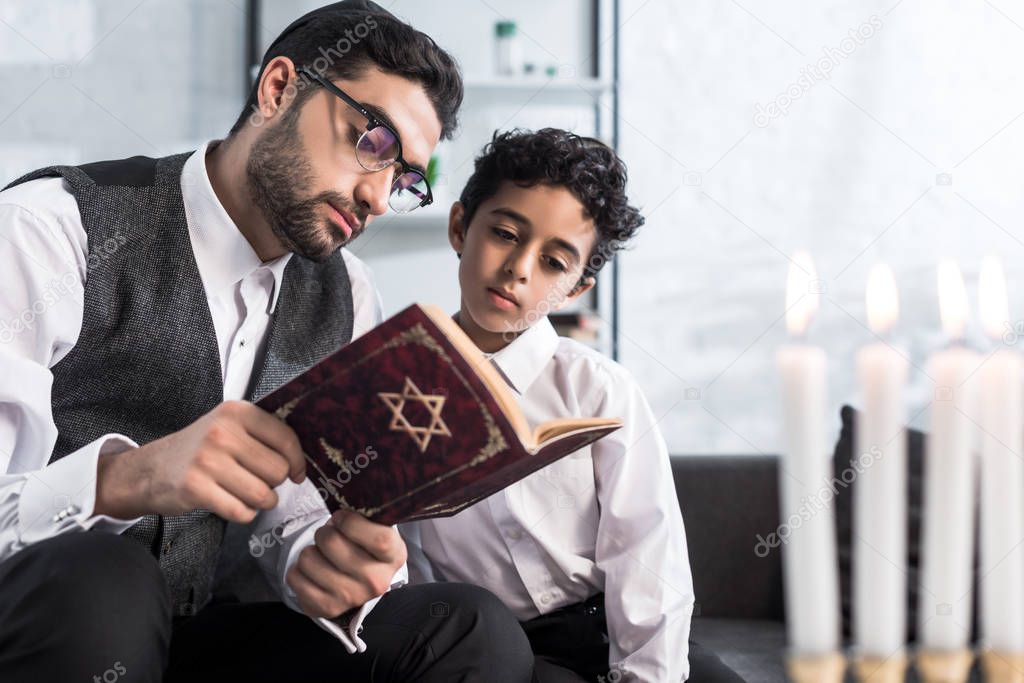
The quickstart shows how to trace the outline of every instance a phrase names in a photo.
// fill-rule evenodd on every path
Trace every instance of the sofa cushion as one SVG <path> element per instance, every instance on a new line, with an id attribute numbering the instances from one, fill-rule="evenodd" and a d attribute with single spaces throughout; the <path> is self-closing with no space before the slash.
<path id="1" fill-rule="evenodd" d="M 783 619 L 781 554 L 777 550 L 766 554 L 755 553 L 759 533 L 763 537 L 778 529 L 779 519 L 777 458 L 764 456 L 672 456 L 672 466 L 677 492 L 685 523 L 689 555 L 696 599 L 695 614 L 706 617 L 726 617 L 748 619 Z"/>
<path id="2" fill-rule="evenodd" d="M 691 639 L 718 655 L 721 660 L 749 683 L 774 683 L 785 680 L 783 657 L 785 642 L 785 627 L 780 621 L 697 617 L 692 622 Z"/>

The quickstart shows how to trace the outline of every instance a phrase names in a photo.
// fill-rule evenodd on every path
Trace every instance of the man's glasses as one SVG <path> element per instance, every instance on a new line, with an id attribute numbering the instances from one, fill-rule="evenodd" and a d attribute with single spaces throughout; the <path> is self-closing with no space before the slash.
<path id="1" fill-rule="evenodd" d="M 411 165 L 403 159 L 401 142 L 397 132 L 337 86 L 307 68 L 297 68 L 297 73 L 314 81 L 364 116 L 367 120 L 366 130 L 359 137 L 355 147 L 356 158 L 361 167 L 370 172 L 385 170 L 396 162 L 401 166 L 392 183 L 388 204 L 396 213 L 406 213 L 433 202 L 432 192 L 424 171 Z"/>

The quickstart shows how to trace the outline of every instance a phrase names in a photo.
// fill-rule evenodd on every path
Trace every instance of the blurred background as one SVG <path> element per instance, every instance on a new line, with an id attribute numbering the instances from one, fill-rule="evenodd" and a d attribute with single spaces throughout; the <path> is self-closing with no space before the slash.
<path id="1" fill-rule="evenodd" d="M 557 126 L 600 137 L 617 148 L 630 169 L 630 196 L 648 218 L 633 247 L 602 272 L 594 295 L 558 320 L 559 328 L 619 359 L 643 385 L 672 453 L 778 453 L 782 445 L 774 353 L 785 340 L 785 275 L 796 250 L 807 249 L 816 262 L 822 306 L 808 338 L 829 352 L 831 434 L 839 427 L 838 406 L 857 402 L 853 358 L 857 348 L 874 339 L 866 321 L 864 291 L 868 270 L 882 260 L 894 268 L 901 299 L 900 321 L 889 340 L 905 349 L 913 364 L 908 413 L 920 427 L 936 390 L 923 370 L 928 353 L 943 345 L 936 291 L 936 263 L 954 257 L 963 270 L 975 313 L 978 270 L 984 254 L 999 254 L 1009 279 L 1010 317 L 1006 341 L 986 341 L 972 322 L 969 339 L 980 348 L 1017 341 L 1024 328 L 1020 283 L 1024 283 L 1023 178 L 1024 174 L 1024 8 L 1007 0 L 919 0 L 798 2 L 679 0 L 383 0 L 380 4 L 430 35 L 460 61 L 468 87 L 459 136 L 437 148 L 437 202 L 417 214 L 383 217 L 350 249 L 374 268 L 388 314 L 417 299 L 458 309 L 456 262 L 445 236 L 447 210 L 471 170 L 474 155 L 497 128 Z M 243 106 L 255 63 L 283 26 L 322 2 L 231 0 L 0 0 L 0 185 L 38 166 L 185 151 L 225 135 Z"/>

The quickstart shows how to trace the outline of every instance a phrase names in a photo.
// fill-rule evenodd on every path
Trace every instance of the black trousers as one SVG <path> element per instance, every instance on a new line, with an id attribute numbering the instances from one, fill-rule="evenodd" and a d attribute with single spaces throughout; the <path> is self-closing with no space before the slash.
<path id="1" fill-rule="evenodd" d="M 137 542 L 114 535 L 88 532 L 64 535 L 32 545 L 0 564 L 0 682 L 50 683 L 101 681 L 105 683 L 218 681 L 332 683 L 383 681 L 486 681 L 523 683 L 530 681 L 533 662 L 529 642 L 512 614 L 489 591 L 462 584 L 435 584 L 403 588 L 386 594 L 365 620 L 362 635 L 368 646 L 367 652 L 350 656 L 338 640 L 306 617 L 279 603 L 218 604 L 208 606 L 191 618 L 171 619 L 169 594 L 156 560 Z"/>
<path id="2" fill-rule="evenodd" d="M 535 656 L 534 683 L 619 683 L 623 674 L 609 669 L 609 649 L 603 594 L 599 594 L 582 603 L 567 607 L 522 623 L 522 628 L 528 637 Z M 743 679 L 721 661 L 717 655 L 691 640 L 689 644 L 690 675 L 687 683 L 743 683 Z"/>

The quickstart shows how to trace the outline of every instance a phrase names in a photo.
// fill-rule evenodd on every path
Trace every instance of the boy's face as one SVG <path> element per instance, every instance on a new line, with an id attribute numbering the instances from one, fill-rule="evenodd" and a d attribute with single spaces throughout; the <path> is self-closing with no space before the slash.
<path id="1" fill-rule="evenodd" d="M 540 318 L 574 300 L 593 286 L 595 279 L 589 278 L 580 286 L 583 269 L 598 238 L 593 220 L 586 216 L 583 205 L 564 187 L 541 185 L 522 187 L 506 180 L 494 196 L 481 203 L 468 226 L 463 223 L 463 206 L 457 202 L 451 209 L 448 237 L 455 251 L 461 255 L 459 274 L 461 291 L 460 324 L 483 351 L 495 351 L 503 347 Z"/>

